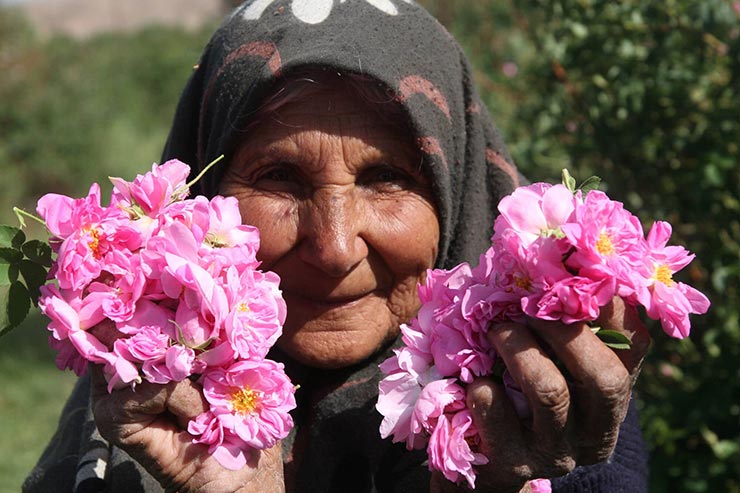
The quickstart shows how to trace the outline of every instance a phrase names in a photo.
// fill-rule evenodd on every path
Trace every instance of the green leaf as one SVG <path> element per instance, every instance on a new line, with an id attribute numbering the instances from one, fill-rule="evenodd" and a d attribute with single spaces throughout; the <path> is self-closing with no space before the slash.
<path id="1" fill-rule="evenodd" d="M 16 264 L 22 260 L 23 256 L 22 252 L 16 249 L 12 248 L 8 248 L 2 247 L 0 250 L 0 263 L 9 264 Z"/>
<path id="2" fill-rule="evenodd" d="M 47 268 L 51 266 L 51 249 L 49 245 L 39 240 L 30 240 L 23 245 L 21 249 L 27 258 L 33 262 Z"/>
<path id="3" fill-rule="evenodd" d="M 1 337 L 7 334 L 13 329 L 17 327 L 6 322 L 4 325 L 0 325 L 0 337 Z"/>
<path id="4" fill-rule="evenodd" d="M 47 270 L 42 266 L 30 260 L 25 259 L 20 262 L 19 267 L 27 288 L 30 297 L 35 307 L 39 296 L 39 288 L 46 283 L 47 277 Z"/>
<path id="5" fill-rule="evenodd" d="M 30 309 L 31 301 L 27 289 L 19 280 L 11 284 L 8 290 L 7 297 L 6 311 L 7 321 L 5 326 L 0 329 L 0 335 L 3 335 L 21 323 L 26 317 Z"/>
<path id="6" fill-rule="evenodd" d="M 19 272 L 19 266 L 18 262 L 13 264 L 0 264 L 1 265 L 7 265 L 8 267 L 8 271 L 7 269 L 8 274 L 9 284 L 11 284 L 17 281 L 18 280 Z"/>
<path id="7" fill-rule="evenodd" d="M 567 189 L 573 193 L 575 193 L 576 189 L 576 181 L 570 174 L 567 169 L 562 169 L 562 183 Z"/>
<path id="8" fill-rule="evenodd" d="M 10 264 L 0 263 L 0 286 L 9 286 L 11 283 L 9 276 L 9 272 Z"/>
<path id="9" fill-rule="evenodd" d="M 0 247 L 19 249 L 25 241 L 25 234 L 20 229 L 6 225 L 0 225 Z"/>
<path id="10" fill-rule="evenodd" d="M 591 176 L 585 180 L 578 188 L 585 193 L 587 193 L 593 190 L 597 190 L 599 187 L 601 182 L 601 178 L 597 176 Z"/>
<path id="11" fill-rule="evenodd" d="M 615 331 L 602 329 L 596 332 L 596 335 L 609 347 L 613 349 L 629 349 L 631 346 L 631 340 L 627 336 L 622 333 Z"/>

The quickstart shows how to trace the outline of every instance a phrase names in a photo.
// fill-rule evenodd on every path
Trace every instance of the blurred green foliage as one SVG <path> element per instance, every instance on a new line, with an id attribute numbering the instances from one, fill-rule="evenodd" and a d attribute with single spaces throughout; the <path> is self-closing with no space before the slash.
<path id="1" fill-rule="evenodd" d="M 697 253 L 697 261 L 678 277 L 708 294 L 714 304 L 708 315 L 694 318 L 691 339 L 670 341 L 654 323 L 651 328 L 656 340 L 639 382 L 638 395 L 645 435 L 651 449 L 651 492 L 740 492 L 740 306 L 738 299 L 740 264 L 740 2 L 728 0 L 520 0 L 423 0 L 425 4 L 460 41 L 473 64 L 482 95 L 505 135 L 518 165 L 531 180 L 557 181 L 564 166 L 580 179 L 598 173 L 611 197 L 622 201 L 646 222 L 662 218 L 674 224 L 674 241 Z M 42 41 L 10 10 L 0 10 L 0 174 L 4 180 L 0 206 L 0 222 L 11 223 L 10 206 L 19 204 L 31 209 L 39 195 L 48 191 L 81 195 L 91 183 L 111 174 L 129 177 L 159 157 L 177 97 L 211 29 L 196 34 L 154 28 L 126 35 L 104 35 L 80 42 L 60 37 Z"/>
<path id="2" fill-rule="evenodd" d="M 172 28 L 151 27 L 131 34 L 105 34 L 81 42 L 60 36 L 40 41 L 17 11 L 3 8 L 0 12 L 0 118 L 0 169 L 6 185 L 0 198 L 1 219 L 7 223 L 7 213 L 14 204 L 33 210 L 37 197 L 47 192 L 82 195 L 94 180 L 109 190 L 108 175 L 131 177 L 159 159 L 178 96 L 214 26 L 195 34 Z"/>

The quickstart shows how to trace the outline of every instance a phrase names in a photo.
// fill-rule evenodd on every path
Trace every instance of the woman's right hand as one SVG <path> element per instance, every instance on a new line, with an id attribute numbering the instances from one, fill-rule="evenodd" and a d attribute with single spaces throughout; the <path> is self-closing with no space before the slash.
<path id="1" fill-rule="evenodd" d="M 90 365 L 92 388 L 91 393 L 92 407 L 97 427 L 104 438 L 127 453 L 147 470 L 168 492 L 229 493 L 280 493 L 285 492 L 281 448 L 280 444 L 263 451 L 253 451 L 244 468 L 235 471 L 224 468 L 209 454 L 206 445 L 192 443 L 193 437 L 187 431 L 187 423 L 206 410 L 208 406 L 199 385 L 189 380 L 162 385 L 145 382 L 138 384 L 135 389 L 125 388 L 109 392 L 101 366 Z M 118 335 L 112 327 L 104 322 L 93 329 L 96 336 L 105 344 L 111 346 Z"/>
<path id="2" fill-rule="evenodd" d="M 92 405 L 96 423 L 102 436 L 126 452 L 146 469 L 168 492 L 233 493 L 284 492 L 282 459 L 280 444 L 263 451 L 254 451 L 244 468 L 235 471 L 223 468 L 208 452 L 206 445 L 192 443 L 193 437 L 186 431 L 188 422 L 207 408 L 199 386 L 188 380 L 162 385 L 158 385 L 145 382 L 138 385 L 135 390 L 127 388 L 108 393 L 105 379 L 100 367 L 91 367 L 92 379 Z"/>

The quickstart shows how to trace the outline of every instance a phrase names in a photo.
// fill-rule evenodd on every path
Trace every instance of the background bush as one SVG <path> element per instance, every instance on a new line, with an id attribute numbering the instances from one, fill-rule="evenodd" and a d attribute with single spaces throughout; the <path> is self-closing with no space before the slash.
<path id="1" fill-rule="evenodd" d="M 740 270 L 740 172 L 738 168 L 740 125 L 740 2 L 723 0 L 559 1 L 427 0 L 423 2 L 454 34 L 471 58 L 484 99 L 503 131 L 518 164 L 532 180 L 556 181 L 563 166 L 579 177 L 600 174 L 610 195 L 638 213 L 648 227 L 653 219 L 668 219 L 674 226 L 674 241 L 697 253 L 697 261 L 678 277 L 710 295 L 713 305 L 708 315 L 694 319 L 691 339 L 671 341 L 655 326 L 651 327 L 656 340 L 639 381 L 638 396 L 644 432 L 651 449 L 651 492 L 740 492 L 740 337 L 738 297 Z M 177 97 L 213 26 L 195 34 L 171 29 L 149 29 L 135 33 L 100 36 L 81 42 L 59 37 L 42 41 L 11 10 L 0 10 L 0 173 L 3 193 L 0 197 L 0 222 L 11 223 L 10 206 L 20 204 L 31 210 L 37 198 L 48 191 L 81 195 L 93 181 L 104 182 L 107 175 L 133 176 L 158 159 Z M 68 387 L 41 397 L 20 375 L 32 374 L 45 358 L 26 358 L 0 339 L 0 371 L 16 368 L 5 386 L 20 389 L 12 395 L 34 394 L 16 404 L 22 408 L 59 408 Z M 30 462 L 9 468 L 18 484 Z M 49 436 L 40 432 L 31 448 L 38 452 Z M 0 398 L 0 422 L 6 421 L 8 402 Z M 13 346 L 24 337 L 14 334 Z"/>
<path id="2" fill-rule="evenodd" d="M 740 2 L 713 0 L 691 1 L 623 1 L 573 0 L 464 3 L 439 0 L 431 4 L 470 54 L 492 115 L 498 115 L 516 161 L 532 180 L 553 180 L 564 166 L 578 176 L 601 175 L 610 194 L 638 213 L 648 227 L 653 219 L 668 219 L 674 226 L 674 241 L 697 253 L 697 261 L 679 277 L 707 293 L 714 304 L 707 316 L 694 318 L 691 340 L 669 341 L 654 323 L 655 344 L 639 381 L 638 395 L 644 432 L 651 446 L 651 492 L 740 491 L 740 329 L 738 325 L 738 281 L 740 265 L 740 172 L 738 162 L 740 135 Z"/>

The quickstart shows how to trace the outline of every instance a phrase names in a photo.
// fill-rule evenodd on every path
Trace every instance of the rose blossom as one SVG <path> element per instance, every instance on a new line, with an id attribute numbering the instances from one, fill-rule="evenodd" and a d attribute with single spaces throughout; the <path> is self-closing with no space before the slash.
<path id="1" fill-rule="evenodd" d="M 578 198 L 563 185 L 551 185 L 544 183 L 536 183 L 531 185 L 517 188 L 513 193 L 503 198 L 498 205 L 500 214 L 496 220 L 495 228 L 494 241 L 499 233 L 508 230 L 514 231 L 522 241 L 523 246 L 527 247 L 540 237 L 562 237 L 561 226 L 570 220 L 578 202 Z"/>
<path id="2" fill-rule="evenodd" d="M 228 301 L 228 314 L 224 317 L 225 338 L 230 344 L 237 356 L 244 359 L 263 359 L 282 333 L 282 326 L 285 320 L 287 309 L 279 288 L 279 277 L 272 272 L 264 273 L 247 269 L 240 276 L 232 265 L 227 272 L 225 290 Z"/>
<path id="3" fill-rule="evenodd" d="M 71 344 L 83 360 L 104 365 L 103 372 L 109 377 L 109 389 L 140 381 L 137 369 L 133 364 L 121 356 L 110 351 L 100 340 L 87 330 L 104 320 L 100 302 L 94 294 L 83 298 L 79 293 L 61 292 L 56 286 L 48 284 L 41 287 L 41 295 L 38 302 L 41 312 L 51 320 L 47 328 L 52 332 L 52 337 L 62 343 L 54 345 L 66 353 L 58 362 L 79 372 L 82 366 L 80 361 L 69 354 Z"/>
<path id="4" fill-rule="evenodd" d="M 155 217 L 168 205 L 173 202 L 182 200 L 187 194 L 185 181 L 190 173 L 190 168 L 185 164 L 177 160 L 171 160 L 159 165 L 153 163 L 151 172 L 136 177 L 131 183 L 119 178 L 111 177 L 110 179 L 114 186 L 113 203 L 123 208 L 132 208 L 140 215 Z"/>
<path id="5" fill-rule="evenodd" d="M 386 438 L 393 435 L 393 442 L 405 441 L 408 450 L 420 448 L 425 444 L 424 439 L 421 435 L 422 428 L 414 418 L 415 406 L 424 386 L 431 382 L 441 378 L 436 369 L 432 365 L 431 356 L 412 347 L 403 347 L 394 351 L 395 355 L 384 361 L 380 366 L 381 371 L 387 375 L 380 383 L 378 400 L 376 408 L 384 417 L 380 427 L 381 437 Z"/>
<path id="6" fill-rule="evenodd" d="M 596 190 L 589 193 L 582 204 L 575 209 L 575 221 L 562 225 L 561 229 L 576 250 L 568 257 L 566 264 L 577 271 L 580 275 L 593 279 L 614 278 L 617 282 L 617 294 L 623 297 L 631 296 L 635 291 L 629 273 L 641 263 L 646 251 L 643 230 L 638 218 L 623 208 L 623 204 L 610 199 L 602 192 Z"/>
<path id="7" fill-rule="evenodd" d="M 472 451 L 469 440 L 476 444 L 478 435 L 473 423 L 472 415 L 469 410 L 465 409 L 456 413 L 450 417 L 446 413 L 440 416 L 429 440 L 429 444 L 427 449 L 430 467 L 441 472 L 449 480 L 456 483 L 465 478 L 470 488 L 474 488 L 476 475 L 473 466 L 488 463 L 488 459 L 483 454 Z"/>
<path id="8" fill-rule="evenodd" d="M 601 307 L 609 303 L 613 298 L 616 292 L 616 284 L 614 278 L 606 278 L 595 280 L 584 277 L 574 276 L 556 282 L 551 288 L 547 290 L 537 302 L 533 303 L 527 298 L 523 299 L 523 310 L 530 316 L 545 320 L 560 320 L 566 324 L 587 320 L 594 320 L 599 317 Z"/>
<path id="9" fill-rule="evenodd" d="M 212 412 L 208 411 L 201 414 L 193 420 L 188 423 L 188 432 L 195 437 L 192 443 L 200 443 L 208 445 L 208 451 L 223 467 L 233 470 L 237 470 L 242 468 L 246 465 L 247 459 L 246 447 L 242 441 L 237 437 L 226 433 L 220 420 Z"/>
<path id="10" fill-rule="evenodd" d="M 537 479 L 529 481 L 529 484 L 532 493 L 552 493 L 552 488 L 551 483 L 549 479 Z"/>
<path id="11" fill-rule="evenodd" d="M 57 258 L 52 272 L 62 289 L 79 290 L 101 274 L 106 254 L 120 242 L 120 234 L 116 235 L 116 229 L 124 226 L 125 217 L 120 210 L 105 209 L 100 206 L 100 187 L 93 183 L 86 198 L 74 199 L 56 194 L 46 194 L 38 200 L 37 211 L 46 224 L 48 229 L 57 241 L 52 242 Z M 122 244 L 127 245 L 130 238 L 124 237 Z"/>
<path id="12" fill-rule="evenodd" d="M 293 424 L 292 417 L 288 414 L 296 405 L 294 395 L 295 389 L 285 373 L 282 364 L 271 360 L 262 360 L 258 361 L 242 360 L 224 368 L 207 368 L 201 379 L 204 395 L 210 405 L 210 410 L 218 419 L 226 432 L 236 436 L 249 446 L 260 449 L 270 448 L 279 440 L 285 437 Z"/>
<path id="13" fill-rule="evenodd" d="M 707 297 L 693 287 L 673 280 L 673 275 L 691 262 L 695 257 L 682 247 L 676 246 L 666 246 L 672 231 L 670 224 L 660 221 L 656 221 L 648 234 L 647 241 L 649 252 L 639 270 L 642 275 L 637 282 L 638 288 L 636 297 L 646 309 L 648 317 L 661 321 L 663 329 L 668 335 L 678 338 L 688 337 L 690 330 L 689 314 L 703 314 L 708 310 L 710 303 Z"/>

